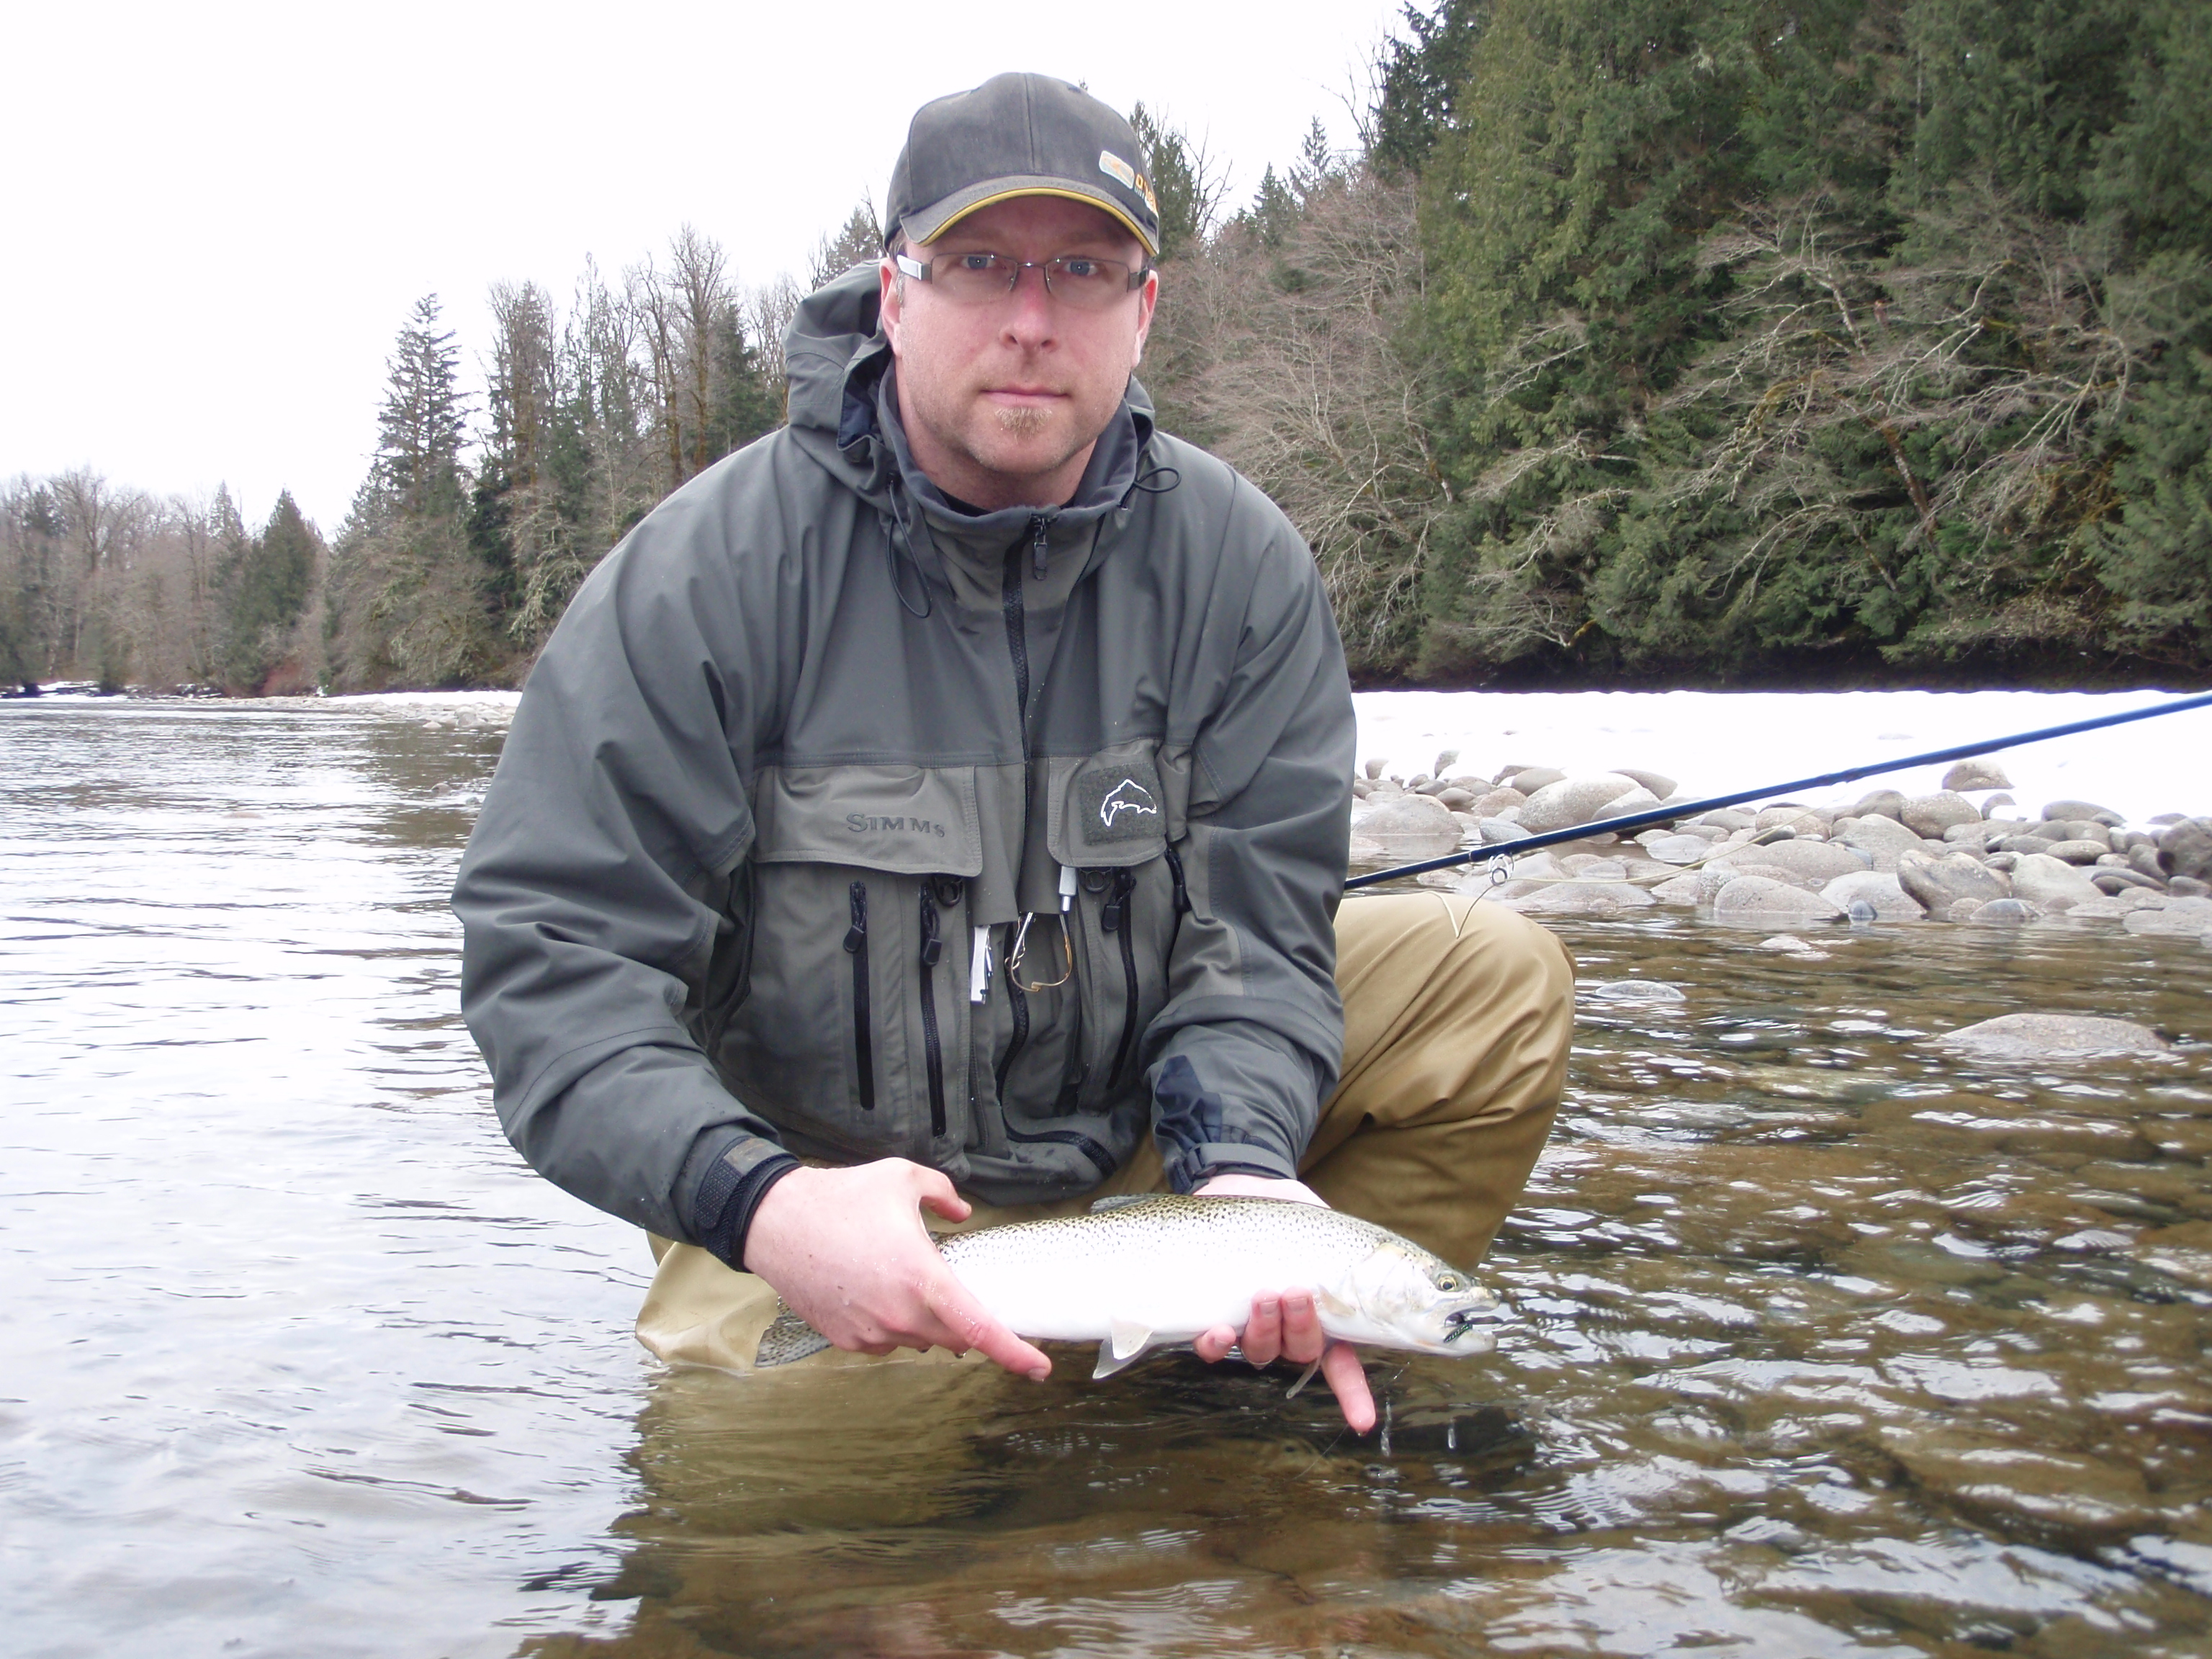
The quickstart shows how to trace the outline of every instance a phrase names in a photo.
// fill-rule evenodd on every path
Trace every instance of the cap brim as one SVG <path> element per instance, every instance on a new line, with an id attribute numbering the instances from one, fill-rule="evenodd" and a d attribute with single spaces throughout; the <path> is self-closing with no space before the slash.
<path id="1" fill-rule="evenodd" d="M 919 212 L 908 216 L 902 227 L 906 235 L 919 244 L 933 242 L 966 216 L 999 202 L 1024 197 L 1051 196 L 1098 208 L 1130 232 L 1150 257 L 1158 257 L 1157 242 L 1119 202 L 1103 190 L 1092 190 L 1062 179 L 1046 177 L 1009 177 L 984 181 L 965 188 Z"/>

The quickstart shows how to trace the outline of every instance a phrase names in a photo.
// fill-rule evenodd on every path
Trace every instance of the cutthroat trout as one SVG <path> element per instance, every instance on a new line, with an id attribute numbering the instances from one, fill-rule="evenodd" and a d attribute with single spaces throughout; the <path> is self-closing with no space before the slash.
<path id="1" fill-rule="evenodd" d="M 1190 1341 L 1217 1325 L 1242 1328 L 1257 1292 L 1310 1289 L 1326 1334 L 1347 1342 L 1446 1355 L 1480 1354 L 1492 1346 L 1485 1326 L 1498 1316 L 1496 1299 L 1437 1256 L 1389 1231 L 1344 1212 L 1301 1202 L 1242 1196 L 1143 1195 L 1103 1200 L 1087 1215 L 1010 1224 L 941 1238 L 938 1247 L 951 1271 L 988 1310 L 1019 1335 L 1033 1340 L 1098 1341 L 1097 1378 L 1114 1374 L 1153 1348 Z M 788 1364 L 824 1349 L 829 1342 L 787 1309 L 764 1334 L 756 1363 L 763 1367 Z"/>

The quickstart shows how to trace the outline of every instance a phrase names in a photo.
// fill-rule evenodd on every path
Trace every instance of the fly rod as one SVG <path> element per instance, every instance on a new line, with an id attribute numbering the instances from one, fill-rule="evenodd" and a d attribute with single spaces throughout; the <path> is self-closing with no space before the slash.
<path id="1" fill-rule="evenodd" d="M 2212 691 L 2171 700 L 2155 705 L 1988 740 L 1983 740 L 1686 803 L 1667 805 L 1629 815 L 1515 838 L 1509 842 L 1349 878 L 1343 884 L 1346 891 L 1501 855 L 1513 855 L 1602 833 L 1621 834 L 1774 796 L 1837 785 L 1913 767 L 1966 758 L 2039 741 L 2063 737 L 2212 705 Z"/>

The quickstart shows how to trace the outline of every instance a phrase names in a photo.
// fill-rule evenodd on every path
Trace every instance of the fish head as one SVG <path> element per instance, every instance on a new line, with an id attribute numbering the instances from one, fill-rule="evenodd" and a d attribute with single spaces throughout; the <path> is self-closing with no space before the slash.
<path id="1" fill-rule="evenodd" d="M 1431 1353 L 1465 1356 L 1488 1352 L 1495 1343 L 1490 1329 L 1502 1312 L 1498 1299 L 1466 1273 L 1405 1239 L 1388 1238 L 1353 1265 L 1324 1299 L 1325 1314 L 1336 1303 L 1334 1324 L 1348 1340 Z"/>

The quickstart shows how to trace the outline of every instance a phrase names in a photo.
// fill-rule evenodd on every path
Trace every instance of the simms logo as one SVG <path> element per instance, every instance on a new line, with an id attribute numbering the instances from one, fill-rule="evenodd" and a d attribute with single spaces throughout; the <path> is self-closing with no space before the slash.
<path id="1" fill-rule="evenodd" d="M 879 831 L 896 832 L 944 838 L 946 832 L 942 823 L 914 817 L 890 817 L 854 813 L 847 815 L 844 821 L 849 832 L 857 835 Z"/>
<path id="2" fill-rule="evenodd" d="M 1098 811 L 1102 824 L 1108 830 L 1113 829 L 1118 817 L 1125 812 L 1143 816 L 1158 816 L 1158 809 L 1149 792 L 1133 780 L 1125 780 L 1118 784 L 1101 799 Z"/>

